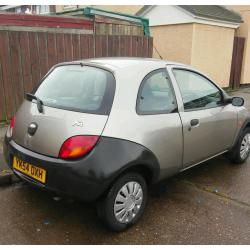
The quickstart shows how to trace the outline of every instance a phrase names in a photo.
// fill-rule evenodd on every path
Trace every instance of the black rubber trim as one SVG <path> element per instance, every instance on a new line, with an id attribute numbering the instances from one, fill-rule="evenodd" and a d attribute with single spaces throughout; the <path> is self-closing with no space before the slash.
<path id="1" fill-rule="evenodd" d="M 4 148 L 4 154 L 8 164 L 12 169 L 12 163 L 14 155 L 27 162 L 39 167 L 44 168 L 47 172 L 47 179 L 44 188 L 88 202 L 97 200 L 110 186 L 114 180 L 124 172 L 128 171 L 130 168 L 134 170 L 138 167 L 142 173 L 149 173 L 150 181 L 152 184 L 158 181 L 160 170 L 159 164 L 156 158 L 152 152 L 143 146 L 136 143 L 120 139 L 105 137 L 101 137 L 98 144 L 96 146 L 86 157 L 72 161 L 59 159 L 38 154 L 22 147 L 11 140 L 5 139 Z M 23 178 L 26 181 L 34 185 L 42 186 L 34 180 L 31 181 L 30 178 Z M 22 174 L 18 176 L 22 178 Z"/>

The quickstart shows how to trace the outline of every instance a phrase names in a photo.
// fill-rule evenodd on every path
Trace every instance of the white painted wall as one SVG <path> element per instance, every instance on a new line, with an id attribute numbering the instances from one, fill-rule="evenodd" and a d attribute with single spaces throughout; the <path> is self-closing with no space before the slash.
<path id="1" fill-rule="evenodd" d="M 148 18 L 150 26 L 168 25 L 175 24 L 196 23 L 206 24 L 210 25 L 226 27 L 231 28 L 238 28 L 239 24 L 223 21 L 215 20 L 204 18 L 194 16 L 190 13 L 184 10 L 177 6 L 173 5 L 158 5 L 152 7 L 148 10 L 144 12 L 141 16 Z"/>
<path id="2" fill-rule="evenodd" d="M 189 15 L 181 11 L 177 8 L 175 6 L 167 5 L 159 5 L 152 7 L 152 8 L 149 12 L 144 15 L 144 17 L 148 18 L 150 23 L 150 26 L 156 26 L 160 25 L 173 24 L 188 23 L 192 22 L 194 18 L 193 18 Z"/>

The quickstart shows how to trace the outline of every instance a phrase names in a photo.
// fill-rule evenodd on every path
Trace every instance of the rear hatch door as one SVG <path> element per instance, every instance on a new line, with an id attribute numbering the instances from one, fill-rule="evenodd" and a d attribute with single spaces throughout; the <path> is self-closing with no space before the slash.
<path id="1" fill-rule="evenodd" d="M 65 140 L 73 136 L 80 135 L 101 135 L 107 121 L 110 110 L 112 105 L 115 88 L 115 80 L 112 74 L 105 70 L 89 66 L 73 65 L 65 65 L 57 67 L 46 77 L 38 88 L 33 94 L 43 102 L 43 112 L 39 111 L 37 100 L 33 99 L 29 100 L 25 100 L 16 114 L 15 125 L 13 132 L 13 140 L 18 144 L 33 151 L 47 156 L 58 157 L 60 149 Z M 36 126 L 37 128 L 34 134 L 30 134 L 29 126 Z"/>

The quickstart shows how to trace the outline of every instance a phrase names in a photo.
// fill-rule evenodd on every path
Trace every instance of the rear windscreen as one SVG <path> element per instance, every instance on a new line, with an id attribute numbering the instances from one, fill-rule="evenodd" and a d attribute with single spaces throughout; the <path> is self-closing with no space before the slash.
<path id="1" fill-rule="evenodd" d="M 109 114 L 113 100 L 115 85 L 115 80 L 112 74 L 105 70 L 89 66 L 73 65 L 58 66 L 46 77 L 36 91 L 35 95 L 42 100 L 43 104 L 46 106 L 86 113 L 102 114 L 106 115 Z"/>

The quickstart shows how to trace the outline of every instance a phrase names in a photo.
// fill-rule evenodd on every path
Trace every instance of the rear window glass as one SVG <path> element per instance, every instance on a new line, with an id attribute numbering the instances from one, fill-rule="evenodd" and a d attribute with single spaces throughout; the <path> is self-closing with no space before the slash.
<path id="1" fill-rule="evenodd" d="M 47 106 L 86 113 L 103 114 L 109 114 L 113 100 L 115 85 L 115 80 L 112 74 L 108 71 L 93 67 L 77 65 L 58 66 L 47 76 L 35 92 L 35 95 L 41 99 L 46 107 Z"/>

